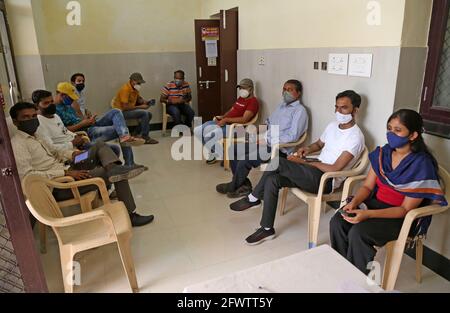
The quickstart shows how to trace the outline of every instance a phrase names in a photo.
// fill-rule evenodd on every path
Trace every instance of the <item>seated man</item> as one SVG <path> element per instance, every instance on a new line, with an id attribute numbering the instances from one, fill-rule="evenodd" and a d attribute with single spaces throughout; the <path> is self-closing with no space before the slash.
<path id="1" fill-rule="evenodd" d="M 174 81 L 167 83 L 165 87 L 162 89 L 161 94 L 160 102 L 166 103 L 167 107 L 167 113 L 172 116 L 175 126 L 182 123 L 182 115 L 185 116 L 185 125 L 190 128 L 192 127 L 192 122 L 194 118 L 195 114 L 189 103 L 192 99 L 191 90 L 188 82 L 185 81 L 185 73 L 181 70 L 179 70 L 174 73 Z"/>
<path id="2" fill-rule="evenodd" d="M 310 193 L 317 193 L 322 175 L 326 172 L 333 172 L 351 169 L 358 160 L 364 149 L 365 143 L 363 134 L 356 123 L 355 118 L 361 103 L 361 97 L 353 91 L 345 91 L 337 95 L 336 99 L 335 112 L 337 121 L 330 123 L 326 128 L 319 140 L 307 147 L 300 148 L 297 152 L 286 159 L 280 158 L 278 170 L 265 172 L 259 183 L 249 196 L 231 204 L 230 208 L 235 211 L 242 211 L 258 205 L 264 200 L 264 207 L 259 229 L 245 240 L 250 245 L 254 245 L 275 237 L 274 223 L 277 207 L 279 189 L 284 187 L 297 188 Z M 326 184 L 324 192 L 326 194 L 339 187 L 344 179 L 334 179 L 333 181 L 329 180 Z M 321 151 L 318 159 L 305 159 L 306 155 Z"/>
<path id="3" fill-rule="evenodd" d="M 19 102 L 10 109 L 10 114 L 14 124 L 18 130 L 11 141 L 20 178 L 22 179 L 28 175 L 39 175 L 51 179 L 66 176 L 70 176 L 77 180 L 87 179 L 91 177 L 99 177 L 104 179 L 107 185 L 114 183 L 118 199 L 124 203 L 130 215 L 130 219 L 133 226 L 141 226 L 149 223 L 155 218 L 151 216 L 142 216 L 135 213 L 136 205 L 127 180 L 139 175 L 143 172 L 143 168 L 132 169 L 120 165 L 120 161 L 111 149 L 101 141 L 89 149 L 87 159 L 82 163 L 75 162 L 75 157 L 81 153 L 71 150 L 65 150 L 53 151 L 41 141 L 36 138 L 35 134 L 39 126 L 39 121 L 37 117 L 37 111 L 34 104 L 23 102 Z M 54 189 L 53 193 L 57 201 L 67 200 L 73 197 L 72 191 Z M 80 194 L 84 194 L 97 188 L 94 186 L 79 187 Z M 64 164 L 69 162 L 70 166 Z"/>
<path id="4" fill-rule="evenodd" d="M 113 108 L 121 110 L 126 120 L 131 119 L 136 119 L 140 121 L 140 127 L 141 135 L 137 136 L 144 139 L 146 144 L 156 144 L 159 142 L 149 137 L 150 127 L 150 121 L 153 115 L 148 110 L 151 101 L 146 101 L 141 97 L 139 92 L 141 88 L 141 85 L 145 83 L 144 79 L 140 73 L 133 73 L 127 83 L 121 87 L 114 99 L 112 104 Z"/>
<path id="5" fill-rule="evenodd" d="M 78 98 L 76 102 L 78 105 L 80 112 L 82 115 L 81 116 L 91 117 L 92 115 L 90 111 L 88 110 L 86 102 L 85 85 L 85 75 L 81 73 L 76 73 L 71 76 L 71 82 L 72 84 L 75 88 L 75 93 L 77 94 Z"/>
<path id="6" fill-rule="evenodd" d="M 304 134 L 308 127 L 308 115 L 305 108 L 300 102 L 303 86 L 298 80 L 289 80 L 284 84 L 283 91 L 283 98 L 282 103 L 272 114 L 267 120 L 268 129 L 265 140 L 259 145 L 253 145 L 253 148 L 261 149 L 259 146 L 265 145 L 268 156 L 270 156 L 271 149 L 274 145 L 295 142 Z M 217 185 L 216 190 L 220 193 L 226 194 L 231 198 L 246 196 L 252 192 L 252 186 L 250 180 L 247 178 L 252 168 L 257 168 L 265 161 L 257 151 L 249 151 L 251 146 L 247 144 L 245 151 L 246 153 L 244 157 L 234 158 L 231 161 L 231 167 L 233 175 L 233 179 L 231 183 Z M 286 158 L 289 153 L 295 148 L 282 148 L 279 152 L 280 156 Z M 272 134 L 272 130 L 273 126 L 278 126 L 278 134 Z"/>
<path id="7" fill-rule="evenodd" d="M 236 102 L 230 110 L 222 116 L 217 116 L 216 120 L 207 122 L 202 125 L 195 128 L 194 133 L 195 137 L 202 141 L 204 145 L 210 146 L 210 154 L 207 161 L 207 164 L 214 164 L 219 156 L 221 159 L 223 156 L 222 151 L 216 153 L 214 147 L 217 142 L 223 138 L 226 138 L 227 134 L 227 125 L 235 123 L 244 124 L 252 120 L 259 111 L 259 102 L 253 93 L 254 89 L 253 81 L 250 79 L 243 79 L 237 87 L 239 90 L 239 96 Z"/>
<path id="8" fill-rule="evenodd" d="M 79 98 L 75 93 L 75 88 L 69 83 L 60 83 L 57 87 L 57 93 L 54 98 L 54 102 L 56 105 L 56 112 L 64 124 L 71 132 L 86 131 L 90 139 L 94 142 L 100 140 L 107 142 L 115 139 L 119 139 L 126 166 L 135 166 L 134 159 L 132 150 L 130 146 L 136 146 L 144 144 L 144 140 L 137 138 L 131 136 L 122 113 L 120 110 L 114 109 L 108 112 L 102 117 L 98 119 L 96 115 L 89 118 L 80 119 L 71 105 L 71 103 Z M 48 97 L 47 102 L 51 100 Z"/>

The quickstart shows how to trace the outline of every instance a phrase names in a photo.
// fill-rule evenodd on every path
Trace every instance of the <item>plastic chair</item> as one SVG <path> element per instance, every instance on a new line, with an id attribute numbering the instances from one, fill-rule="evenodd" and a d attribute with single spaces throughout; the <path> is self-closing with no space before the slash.
<path id="1" fill-rule="evenodd" d="M 410 240 L 409 235 L 410 229 L 413 222 L 417 218 L 439 214 L 448 210 L 449 206 L 442 206 L 436 204 L 418 208 L 409 211 L 405 217 L 399 236 L 397 240 L 388 242 L 385 246 L 386 248 L 386 255 L 382 283 L 382 288 L 388 291 L 394 290 L 406 244 Z M 422 276 L 423 242 L 423 238 L 418 238 L 416 245 L 416 281 L 421 284 Z M 342 195 L 342 200 L 347 199 L 350 194 L 354 184 L 366 178 L 367 177 L 364 175 L 347 178 Z M 439 173 L 446 195 L 446 199 L 450 199 L 450 175 L 446 169 L 439 165 Z"/>
<path id="2" fill-rule="evenodd" d="M 23 189 L 27 199 L 28 208 L 35 218 L 44 224 L 52 227 L 58 240 L 60 251 L 61 265 L 65 292 L 73 292 L 73 256 L 79 252 L 116 242 L 129 283 L 133 292 L 138 292 L 138 286 L 130 246 L 130 241 L 132 234 L 131 224 L 127 210 L 123 202 L 111 203 L 108 194 L 104 181 L 100 177 L 71 183 L 60 183 L 46 179 L 40 176 L 30 175 L 23 180 Z M 76 188 L 89 185 L 97 185 L 104 205 L 92 211 L 68 217 L 64 217 L 51 192 L 51 188 L 66 189 Z"/>
<path id="3" fill-rule="evenodd" d="M 77 187 L 73 187 L 72 190 L 74 197 L 73 199 L 57 202 L 60 209 L 72 206 L 79 205 L 83 213 L 92 211 L 94 201 L 97 200 L 98 191 L 92 191 L 85 194 L 81 195 L 80 194 Z M 47 251 L 46 245 L 47 241 L 47 226 L 39 222 L 38 227 L 39 227 L 40 247 L 40 252 L 44 255 Z M 53 181 L 61 183 L 76 183 L 72 177 L 67 176 L 53 179 Z"/>
<path id="4" fill-rule="evenodd" d="M 172 117 L 171 115 L 167 113 L 167 103 L 165 102 L 160 102 L 162 106 L 162 136 L 167 136 L 167 125 L 168 121 L 172 119 Z M 191 107 L 192 105 L 192 101 L 189 101 L 188 103 Z"/>
<path id="5" fill-rule="evenodd" d="M 259 114 L 257 113 L 249 122 L 241 124 L 235 123 L 228 125 L 229 127 L 227 138 L 223 138 L 223 153 L 224 169 L 228 171 L 229 169 L 230 171 L 230 161 L 228 157 L 228 152 L 231 146 L 231 144 L 235 143 L 235 141 L 233 137 L 235 128 L 238 127 L 244 127 L 246 126 L 255 124 L 258 120 Z"/>
<path id="6" fill-rule="evenodd" d="M 308 208 L 308 248 L 310 249 L 316 247 L 317 243 L 322 205 L 324 202 L 341 200 L 342 194 L 342 189 L 333 190 L 330 194 L 324 194 L 325 185 L 328 180 L 333 178 L 352 177 L 361 174 L 366 168 L 369 162 L 368 155 L 368 148 L 365 147 L 359 159 L 355 164 L 353 169 L 335 172 L 327 172 L 322 175 L 319 187 L 317 194 L 309 193 L 296 188 L 291 188 L 292 193 L 307 204 Z M 280 215 L 284 215 L 287 195 L 290 188 L 283 188 L 282 193 L 280 207 Z"/>

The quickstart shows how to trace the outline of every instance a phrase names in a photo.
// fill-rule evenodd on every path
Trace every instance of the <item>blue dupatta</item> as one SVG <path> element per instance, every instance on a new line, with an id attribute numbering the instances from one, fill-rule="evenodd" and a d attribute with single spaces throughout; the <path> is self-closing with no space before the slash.
<path id="1" fill-rule="evenodd" d="M 395 169 L 392 168 L 392 154 L 393 150 L 388 144 L 383 147 L 377 147 L 369 156 L 372 168 L 382 183 L 390 187 L 405 196 L 413 198 L 421 198 L 430 202 L 439 204 L 443 206 L 448 204 L 444 196 L 444 193 L 439 183 L 439 177 L 431 158 L 426 152 L 411 153 L 403 159 Z M 425 236 L 431 221 L 431 216 L 417 219 L 417 223 L 413 224 L 410 235 L 415 238 Z"/>

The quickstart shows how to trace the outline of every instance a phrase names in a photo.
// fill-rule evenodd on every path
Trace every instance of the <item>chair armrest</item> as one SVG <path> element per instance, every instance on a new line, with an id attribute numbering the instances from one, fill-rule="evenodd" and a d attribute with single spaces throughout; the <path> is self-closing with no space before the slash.
<path id="1" fill-rule="evenodd" d="M 350 170 L 334 172 L 327 172 L 322 175 L 319 187 L 318 194 L 319 197 L 322 197 L 323 192 L 327 181 L 332 178 L 349 177 L 355 176 L 359 174 L 359 170 L 352 169 Z"/>
<path id="2" fill-rule="evenodd" d="M 437 204 L 433 204 L 435 205 L 431 205 L 424 207 L 417 208 L 409 211 L 406 216 L 405 219 L 411 219 L 412 221 L 416 219 L 421 217 L 439 214 L 447 210 L 449 206 L 441 206 Z"/>
<path id="3" fill-rule="evenodd" d="M 53 179 L 54 182 L 62 183 L 66 183 L 75 182 L 75 179 L 73 177 L 69 176 L 66 176 L 62 177 L 58 177 Z"/>
<path id="4" fill-rule="evenodd" d="M 111 217 L 105 210 L 97 209 L 92 211 L 75 215 L 69 217 L 59 218 L 48 218 L 47 222 L 53 227 L 64 227 L 71 226 L 88 222 L 100 219 L 104 219 L 108 223 L 113 224 Z"/>
<path id="5" fill-rule="evenodd" d="M 54 188 L 61 189 L 74 189 L 79 190 L 77 189 L 84 186 L 95 185 L 98 187 L 102 200 L 104 204 L 109 204 L 110 202 L 109 196 L 107 190 L 106 185 L 103 179 L 99 178 L 90 178 L 92 179 L 88 179 L 79 181 L 65 183 L 61 183 L 53 181 L 49 181 L 49 185 Z"/>
<path id="6" fill-rule="evenodd" d="M 362 180 L 365 180 L 366 176 L 367 175 L 358 175 L 360 176 L 355 176 L 347 178 L 344 184 L 343 188 L 341 201 L 344 202 L 349 196 L 354 184 Z"/>

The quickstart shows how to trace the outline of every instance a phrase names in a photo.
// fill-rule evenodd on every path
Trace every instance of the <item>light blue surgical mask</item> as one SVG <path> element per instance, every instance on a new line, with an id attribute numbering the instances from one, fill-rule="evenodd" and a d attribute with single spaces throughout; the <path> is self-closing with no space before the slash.
<path id="1" fill-rule="evenodd" d="M 286 91 L 284 91 L 283 94 L 283 101 L 287 104 L 289 104 L 297 100 L 290 92 Z"/>

